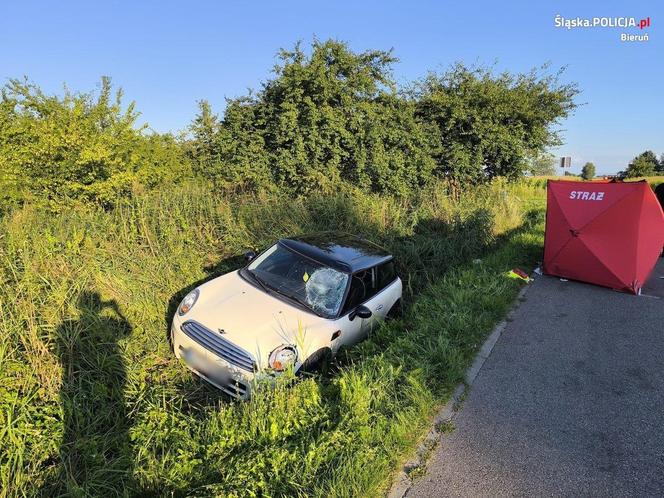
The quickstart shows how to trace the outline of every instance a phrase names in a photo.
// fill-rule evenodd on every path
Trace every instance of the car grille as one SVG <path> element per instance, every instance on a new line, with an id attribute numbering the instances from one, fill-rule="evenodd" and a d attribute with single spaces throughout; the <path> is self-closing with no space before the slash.
<path id="1" fill-rule="evenodd" d="M 217 385 L 222 391 L 231 396 L 237 398 L 244 398 L 247 392 L 247 388 L 245 384 L 241 382 L 237 381 L 232 381 L 224 385 Z"/>
<path id="2" fill-rule="evenodd" d="M 251 355 L 243 349 L 210 330 L 196 321 L 190 320 L 182 324 L 181 329 L 187 336 L 208 350 L 214 353 L 228 362 L 238 367 L 251 372 L 255 372 L 255 363 Z"/>

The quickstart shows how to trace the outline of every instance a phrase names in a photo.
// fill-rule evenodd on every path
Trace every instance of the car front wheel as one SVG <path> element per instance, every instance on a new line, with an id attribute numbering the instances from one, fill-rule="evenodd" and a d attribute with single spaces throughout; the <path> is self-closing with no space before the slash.
<path id="1" fill-rule="evenodd" d="M 316 351 L 305 360 L 298 371 L 298 373 L 311 373 L 315 371 L 326 371 L 332 358 L 332 353 L 329 347 L 325 347 Z"/>

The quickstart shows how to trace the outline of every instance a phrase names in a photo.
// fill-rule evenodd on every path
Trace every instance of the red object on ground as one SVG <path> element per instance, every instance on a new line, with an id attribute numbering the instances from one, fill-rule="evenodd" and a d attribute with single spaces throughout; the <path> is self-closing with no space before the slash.
<path id="1" fill-rule="evenodd" d="M 511 271 L 513 272 L 521 278 L 526 280 L 529 279 L 529 275 L 519 268 L 515 268 Z"/>
<path id="2" fill-rule="evenodd" d="M 650 186 L 645 182 L 616 182 L 604 181 L 582 182 L 549 180 L 547 186 L 547 208 L 543 272 L 547 274 L 595 284 L 626 292 L 638 294 L 655 265 L 664 245 L 664 213 Z"/>

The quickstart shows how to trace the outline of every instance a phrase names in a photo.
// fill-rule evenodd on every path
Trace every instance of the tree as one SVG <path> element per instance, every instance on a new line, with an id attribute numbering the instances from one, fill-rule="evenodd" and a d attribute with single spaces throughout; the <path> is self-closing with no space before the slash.
<path id="1" fill-rule="evenodd" d="M 380 51 L 353 52 L 342 42 L 330 40 L 324 42 L 314 41 L 309 55 L 298 44 L 290 51 L 282 50 L 272 78 L 263 84 L 261 91 L 229 101 L 219 129 L 214 135 L 215 150 L 219 150 L 219 160 L 213 168 L 216 181 L 222 185 L 252 189 L 263 188 L 271 184 L 289 193 L 299 195 L 338 188 L 340 182 L 351 183 L 372 191 L 404 194 L 425 184 L 430 180 L 435 164 L 431 156 L 427 126 L 416 120 L 413 103 L 399 96 L 391 76 L 391 65 L 397 60 L 390 52 Z M 194 149 L 197 162 L 206 157 L 202 136 L 196 136 Z M 203 120 L 205 112 L 202 108 L 196 126 Z"/>
<path id="2" fill-rule="evenodd" d="M 399 92 L 392 76 L 392 66 L 397 60 L 390 51 L 353 52 L 345 43 L 334 40 L 315 41 L 307 53 L 298 44 L 291 50 L 282 50 L 272 78 L 264 83 L 260 91 L 229 101 L 218 131 L 213 132 L 214 166 L 206 166 L 218 184 L 253 189 L 271 185 L 295 195 L 335 188 L 344 183 L 358 185 L 368 190 L 400 195 L 425 186 L 436 177 L 447 179 L 455 190 L 499 176 L 516 178 L 531 167 L 529 159 L 542 155 L 546 147 L 559 144 L 561 140 L 553 126 L 575 108 L 576 85 L 560 85 L 558 76 L 538 73 L 496 75 L 485 69 L 470 69 L 458 64 L 442 75 L 431 75 L 410 91 Z M 194 139 L 195 158 L 199 165 L 207 162 L 207 140 L 199 133 Z M 202 108 L 195 124 L 198 129 L 210 111 Z"/>
<path id="3" fill-rule="evenodd" d="M 651 151 L 645 151 L 634 158 L 625 171 L 620 174 L 625 178 L 631 178 L 653 176 L 655 174 L 659 164 L 655 154 Z"/>
<path id="4" fill-rule="evenodd" d="M 199 112 L 190 126 L 190 130 L 193 136 L 192 144 L 194 149 L 191 154 L 196 158 L 199 168 L 204 170 L 212 166 L 213 163 L 218 162 L 220 155 L 219 145 L 217 140 L 217 136 L 220 127 L 220 123 L 217 115 L 213 113 L 210 105 L 207 100 L 202 100 L 198 102 Z"/>
<path id="5" fill-rule="evenodd" d="M 655 170 L 659 167 L 659 162 L 655 153 L 651 150 L 647 150 L 642 153 L 638 155 L 635 159 L 639 159 L 640 158 L 652 164 Z"/>
<path id="6" fill-rule="evenodd" d="M 556 173 L 556 159 L 554 155 L 547 152 L 542 152 L 527 158 L 528 164 L 527 169 L 530 174 L 534 176 L 554 176 Z"/>
<path id="7" fill-rule="evenodd" d="M 660 173 L 664 174 L 664 153 L 662 153 L 659 160 L 659 164 L 657 170 L 658 173 Z"/>
<path id="8" fill-rule="evenodd" d="M 590 162 L 586 162 L 582 169 L 581 176 L 584 180 L 590 180 L 594 178 L 596 173 L 596 169 L 594 163 Z"/>
<path id="9" fill-rule="evenodd" d="M 561 145 L 560 135 L 553 127 L 561 119 L 569 115 L 576 107 L 574 99 L 579 92 L 575 84 L 559 84 L 560 72 L 551 75 L 534 71 L 524 74 L 501 73 L 497 75 L 487 68 L 469 68 L 461 64 L 457 64 L 443 74 L 431 74 L 418 84 L 414 93 L 418 118 L 435 126 L 437 139 L 433 154 L 437 164 L 436 173 L 460 185 L 485 181 L 497 176 L 515 179 L 528 169 L 527 158 L 542 154 L 547 147 Z"/>

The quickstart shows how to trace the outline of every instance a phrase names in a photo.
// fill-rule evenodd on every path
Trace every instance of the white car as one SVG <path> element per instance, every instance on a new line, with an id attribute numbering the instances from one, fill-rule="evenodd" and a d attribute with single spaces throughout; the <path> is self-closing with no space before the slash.
<path id="1" fill-rule="evenodd" d="M 287 369 L 311 371 L 323 359 L 335 354 L 341 346 L 355 343 L 366 337 L 376 321 L 399 309 L 402 293 L 402 283 L 396 272 L 392 256 L 382 248 L 361 238 L 339 233 L 325 233 L 302 237 L 282 239 L 256 257 L 251 253 L 247 254 L 248 266 L 209 281 L 190 292 L 181 302 L 173 319 L 171 330 L 172 345 L 176 356 L 182 359 L 191 370 L 229 395 L 244 399 L 249 398 L 253 379 L 276 376 Z"/>

